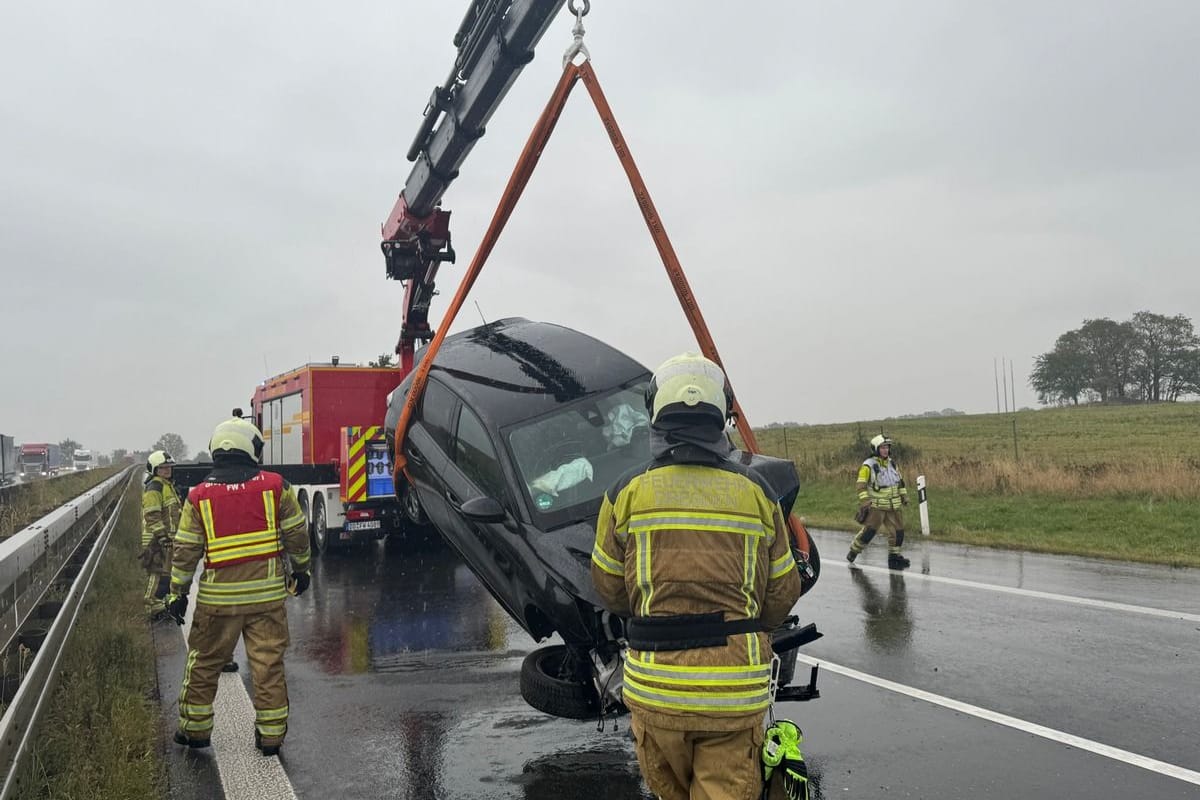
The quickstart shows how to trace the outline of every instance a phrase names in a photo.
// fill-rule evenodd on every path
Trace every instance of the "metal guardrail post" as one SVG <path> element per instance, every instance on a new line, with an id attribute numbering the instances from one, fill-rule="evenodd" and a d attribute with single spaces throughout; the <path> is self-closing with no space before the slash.
<path id="1" fill-rule="evenodd" d="M 125 498 L 123 491 L 68 592 L 61 610 L 53 622 L 26 675 L 0 721 L 0 769 L 3 775 L 3 783 L 0 787 L 0 800 L 8 800 L 19 787 L 25 762 L 31 749 L 41 717 L 48 705 L 56 683 L 65 646 L 120 515 Z"/>

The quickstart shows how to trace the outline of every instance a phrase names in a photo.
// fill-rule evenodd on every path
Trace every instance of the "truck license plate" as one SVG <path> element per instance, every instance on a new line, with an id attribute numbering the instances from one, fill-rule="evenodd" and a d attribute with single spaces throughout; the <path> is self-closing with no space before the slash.
<path id="1" fill-rule="evenodd" d="M 348 531 L 371 530 L 379 529 L 381 526 L 381 520 L 369 520 L 371 521 L 349 522 L 345 524 L 345 530 Z"/>

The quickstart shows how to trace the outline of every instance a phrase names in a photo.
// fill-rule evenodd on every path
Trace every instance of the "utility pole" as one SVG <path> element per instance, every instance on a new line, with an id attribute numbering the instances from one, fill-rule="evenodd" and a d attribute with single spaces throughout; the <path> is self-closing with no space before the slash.
<path id="1" fill-rule="evenodd" d="M 1000 399 L 999 378 L 997 370 L 997 359 L 995 356 L 993 360 L 995 389 L 996 409 L 996 413 L 1000 414 Z"/>
<path id="2" fill-rule="evenodd" d="M 1008 389 L 1008 381 L 1007 374 L 1004 368 L 1004 357 L 1001 357 L 1001 367 L 1000 371 L 1003 382 L 1004 409 L 1007 414 L 1008 410 L 1008 398 L 1009 394 Z"/>
<path id="3" fill-rule="evenodd" d="M 1013 375 L 1013 363 L 1011 359 L 1009 360 L 1010 376 L 1010 384 L 1012 395 L 1012 410 L 1015 414 L 1017 410 L 1017 405 L 1015 399 L 1015 378 Z"/>

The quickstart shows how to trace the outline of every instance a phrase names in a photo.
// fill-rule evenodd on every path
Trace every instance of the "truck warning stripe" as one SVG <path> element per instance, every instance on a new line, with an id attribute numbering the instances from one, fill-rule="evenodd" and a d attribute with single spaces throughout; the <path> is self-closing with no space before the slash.
<path id="1" fill-rule="evenodd" d="M 378 436 L 382 426 L 367 426 L 349 428 L 348 435 L 354 439 L 350 444 L 347 451 L 347 484 L 346 501 L 352 502 L 366 500 L 367 463 L 366 456 L 366 443 Z"/>

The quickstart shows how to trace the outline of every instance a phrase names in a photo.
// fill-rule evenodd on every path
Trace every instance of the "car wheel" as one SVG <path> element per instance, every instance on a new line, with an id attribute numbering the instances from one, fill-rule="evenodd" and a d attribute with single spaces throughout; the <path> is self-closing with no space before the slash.
<path id="1" fill-rule="evenodd" d="M 588 719 L 597 717 L 599 713 L 599 700 L 591 675 L 590 666 L 567 645 L 553 645 L 535 650 L 527 655 L 522 665 L 520 677 L 520 693 L 530 706 L 547 714 L 570 719 Z"/>
<path id="2" fill-rule="evenodd" d="M 409 483 L 405 483 L 401 491 L 399 500 L 401 508 L 408 522 L 416 526 L 424 526 L 428 524 L 428 519 L 421 505 L 415 489 Z"/>
<path id="3" fill-rule="evenodd" d="M 809 550 L 808 557 L 808 561 L 814 575 L 810 578 L 802 577 L 801 584 L 801 596 L 807 593 L 816 584 L 820 574 L 821 566 L 819 552 L 816 544 L 809 533 L 808 535 Z"/>
<path id="4" fill-rule="evenodd" d="M 318 553 L 324 552 L 328 547 L 328 537 L 327 520 L 324 502 L 322 496 L 318 495 L 314 498 L 311 529 L 311 538 L 313 550 Z"/>

